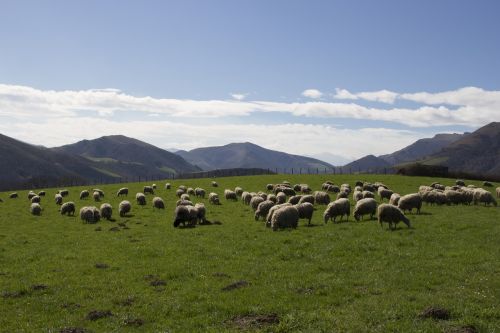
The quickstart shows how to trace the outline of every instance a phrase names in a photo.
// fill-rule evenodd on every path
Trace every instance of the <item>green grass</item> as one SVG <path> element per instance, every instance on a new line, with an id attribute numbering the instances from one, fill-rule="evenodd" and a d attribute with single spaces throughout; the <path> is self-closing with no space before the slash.
<path id="1" fill-rule="evenodd" d="M 211 179 L 169 181 L 173 186 L 171 191 L 158 187 L 157 194 L 165 199 L 166 211 L 154 211 L 150 204 L 151 196 L 146 207 L 135 206 L 135 193 L 141 191 L 144 183 L 126 184 L 130 189 L 128 199 L 133 203 L 132 216 L 119 218 L 116 211 L 120 199 L 113 195 L 123 184 L 97 186 L 106 192 L 105 200 L 115 208 L 115 222 L 102 221 L 95 225 L 83 224 L 78 217 L 60 216 L 53 200 L 54 188 L 42 200 L 43 216 L 30 216 L 26 191 L 19 191 L 19 199 L 7 199 L 7 192 L 0 195 L 0 265 L 0 332 L 56 332 L 65 327 L 82 327 L 95 332 L 230 332 L 242 329 L 271 332 L 443 332 L 465 325 L 472 325 L 482 332 L 500 332 L 500 210 L 496 207 L 472 206 L 423 206 L 421 215 L 410 215 L 412 230 L 401 224 L 395 232 L 381 227 L 374 221 L 365 221 L 323 225 L 322 219 L 323 206 L 318 206 L 313 219 L 314 227 L 306 227 L 302 220 L 298 229 L 274 232 L 254 220 L 252 209 L 239 202 L 227 202 L 222 196 L 224 189 L 239 186 L 252 191 L 264 190 L 266 184 L 288 180 L 292 183 L 307 183 L 314 189 L 319 189 L 322 182 L 329 179 L 338 184 L 357 180 L 380 181 L 400 193 L 414 193 L 420 185 L 437 181 L 432 178 L 370 175 L 340 176 L 273 175 L 217 179 L 220 188 L 210 188 Z M 181 184 L 220 193 L 222 205 L 214 207 L 206 202 L 208 219 L 222 224 L 175 230 L 172 225 L 176 186 Z M 232 319 L 247 314 L 278 314 L 279 323 L 259 326 L 243 326 Z M 451 314 L 450 320 L 422 319 L 417 315 L 429 305 L 447 308 Z M 91 310 L 110 310 L 114 316 L 92 321 L 85 318 Z M 77 200 L 81 187 L 74 187 L 66 200 L 76 201 L 77 208 L 94 202 Z M 248 285 L 227 292 L 221 289 L 240 280 L 248 281 Z M 126 325 L 126 319 L 141 318 L 145 323 L 140 327 Z M 151 280 L 163 280 L 165 286 L 150 286 Z M 46 285 L 45 289 L 33 291 L 33 285 Z M 107 264 L 108 268 L 95 268 L 96 263 Z M 436 179 L 448 186 L 452 180 Z M 115 226 L 120 231 L 108 231 Z"/>

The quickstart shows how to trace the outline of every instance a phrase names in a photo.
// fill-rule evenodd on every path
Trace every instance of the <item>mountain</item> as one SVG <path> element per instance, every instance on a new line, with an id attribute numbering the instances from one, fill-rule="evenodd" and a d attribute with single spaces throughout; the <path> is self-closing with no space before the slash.
<path id="1" fill-rule="evenodd" d="M 122 177 L 147 176 L 167 176 L 173 173 L 179 173 L 200 171 L 200 169 L 187 162 L 180 156 L 139 140 L 120 135 L 115 135 L 111 136 L 106 136 L 92 140 L 83 140 L 76 143 L 63 146 L 51 149 L 54 151 L 83 157 L 100 165 L 102 169 Z"/>
<path id="2" fill-rule="evenodd" d="M 400 150 L 393 153 L 379 156 L 382 159 L 392 165 L 395 165 L 418 160 L 438 152 L 443 148 L 462 138 L 465 134 L 458 134 L 438 134 L 431 138 L 426 138 L 418 140 L 414 143 Z"/>
<path id="3" fill-rule="evenodd" d="M 436 153 L 424 160 L 424 164 L 440 165 L 447 166 L 451 172 L 464 172 L 472 174 L 495 176 L 500 177 L 500 122 L 493 122 L 480 128 L 474 132 L 464 136 L 458 140 L 443 148 L 440 152 Z"/>
<path id="4" fill-rule="evenodd" d="M 331 164 L 335 166 L 339 166 L 344 165 L 353 161 L 352 159 L 349 159 L 339 155 L 333 154 L 329 152 L 324 152 L 312 155 L 307 155 L 305 156 L 321 160 Z"/>
<path id="5" fill-rule="evenodd" d="M 391 164 L 379 157 L 372 155 L 368 155 L 363 157 L 344 166 L 343 165 L 343 169 L 349 169 L 355 172 L 362 172 L 381 169 L 386 168 L 390 168 Z"/>
<path id="6" fill-rule="evenodd" d="M 189 162 L 205 170 L 210 170 L 228 168 L 248 168 L 281 169 L 285 168 L 289 169 L 312 168 L 330 168 L 334 167 L 330 164 L 313 158 L 289 154 L 282 152 L 267 149 L 251 143 L 247 142 L 243 143 L 233 143 L 222 146 L 199 148 L 188 151 L 179 151 L 175 153 L 181 156 Z"/>
<path id="7" fill-rule="evenodd" d="M 0 154 L 1 158 L 0 167 L 0 190 L 23 187 L 28 185 L 33 186 L 54 183 L 66 179 L 70 179 L 76 181 L 87 179 L 100 179 L 107 180 L 113 177 L 100 171 L 98 167 L 84 158 L 79 156 L 73 156 L 60 152 L 54 151 L 44 147 L 31 145 L 0 134 Z"/>

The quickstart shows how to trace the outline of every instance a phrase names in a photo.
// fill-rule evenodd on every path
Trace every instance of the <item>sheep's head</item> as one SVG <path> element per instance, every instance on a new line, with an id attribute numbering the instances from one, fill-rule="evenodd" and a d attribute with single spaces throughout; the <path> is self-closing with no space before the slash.
<path id="1" fill-rule="evenodd" d="M 323 215 L 325 225 L 326 223 L 327 225 L 328 220 L 330 219 L 330 215 L 327 213 Z"/>
<path id="2" fill-rule="evenodd" d="M 354 217 L 356 221 L 360 221 L 360 214 L 356 213 L 354 213 Z"/>

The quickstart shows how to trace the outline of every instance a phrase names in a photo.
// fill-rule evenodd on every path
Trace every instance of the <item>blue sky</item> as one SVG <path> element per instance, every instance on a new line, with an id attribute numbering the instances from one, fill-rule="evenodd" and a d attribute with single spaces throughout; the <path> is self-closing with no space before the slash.
<path id="1" fill-rule="evenodd" d="M 164 148 L 174 147 L 188 149 L 237 141 L 251 141 L 269 148 L 310 155 L 335 154 L 347 160 L 369 153 L 382 154 L 401 148 L 417 139 L 438 133 L 471 131 L 490 121 L 500 120 L 500 46 L 498 42 L 500 1 L 272 1 L 2 1 L 0 20 L 0 132 L 30 142 L 51 146 L 118 133 L 133 136 Z"/>

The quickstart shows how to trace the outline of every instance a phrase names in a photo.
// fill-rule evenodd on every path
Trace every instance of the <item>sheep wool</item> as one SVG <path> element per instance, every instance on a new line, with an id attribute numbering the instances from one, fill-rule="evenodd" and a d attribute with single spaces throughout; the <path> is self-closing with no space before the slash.
<path id="1" fill-rule="evenodd" d="M 298 224 L 299 216 L 298 210 L 293 206 L 287 206 L 279 208 L 275 211 L 272 217 L 271 222 L 271 228 L 275 231 L 281 228 L 296 228 Z"/>
<path id="2" fill-rule="evenodd" d="M 123 217 L 131 211 L 131 205 L 129 201 L 123 200 L 125 201 L 120 202 L 119 207 L 119 213 L 120 217 Z"/>
<path id="3" fill-rule="evenodd" d="M 381 204 L 377 210 L 378 221 L 380 225 L 384 222 L 388 223 L 390 229 L 394 229 L 397 223 L 401 221 L 407 225 L 410 229 L 410 222 L 408 218 L 404 214 L 402 210 L 395 206 L 390 204 Z"/>
<path id="4" fill-rule="evenodd" d="M 39 203 L 32 203 L 30 207 L 30 211 L 32 215 L 36 215 L 37 216 L 41 215 L 42 208 L 41 207 Z"/>
<path id="5" fill-rule="evenodd" d="M 255 220 L 258 221 L 261 217 L 264 219 L 265 219 L 269 211 L 275 204 L 276 203 L 270 200 L 266 200 L 258 204 L 257 208 L 254 215 Z"/>
<path id="6" fill-rule="evenodd" d="M 146 205 L 146 197 L 142 192 L 141 194 L 140 192 L 136 194 L 136 201 L 138 205 Z"/>
<path id="7" fill-rule="evenodd" d="M 75 203 L 73 202 L 66 202 L 61 206 L 60 211 L 61 215 L 74 215 L 74 214 L 76 210 Z"/>
<path id="8" fill-rule="evenodd" d="M 112 206 L 108 203 L 103 203 L 100 207 L 100 214 L 103 219 L 105 219 L 110 220 L 112 217 Z"/>
<path id="9" fill-rule="evenodd" d="M 412 193 L 403 196 L 399 199 L 398 206 L 403 212 L 407 210 L 411 212 L 415 207 L 417 214 L 420 214 L 420 210 L 422 205 L 422 198 L 419 193 Z"/>
<path id="10" fill-rule="evenodd" d="M 165 205 L 163 199 L 159 197 L 154 197 L 152 201 L 153 207 L 154 208 L 161 209 L 165 209 Z"/>
<path id="11" fill-rule="evenodd" d="M 311 203 L 305 202 L 306 203 L 297 204 L 293 206 L 297 209 L 299 215 L 299 219 L 307 219 L 308 221 L 308 225 L 312 224 L 311 223 L 311 221 L 314 211 L 314 207 Z"/>
<path id="12" fill-rule="evenodd" d="M 350 204 L 348 199 L 346 198 L 340 198 L 328 204 L 323 214 L 324 223 L 326 224 L 331 218 L 335 224 L 337 216 L 341 216 L 340 217 L 341 222 L 345 214 L 347 219 L 347 222 L 350 214 Z"/>
<path id="13" fill-rule="evenodd" d="M 353 215 L 356 221 L 358 221 L 363 218 L 364 215 L 370 215 L 371 220 L 376 213 L 377 207 L 377 202 L 372 198 L 363 198 L 356 203 L 355 208 L 353 212 Z"/>

